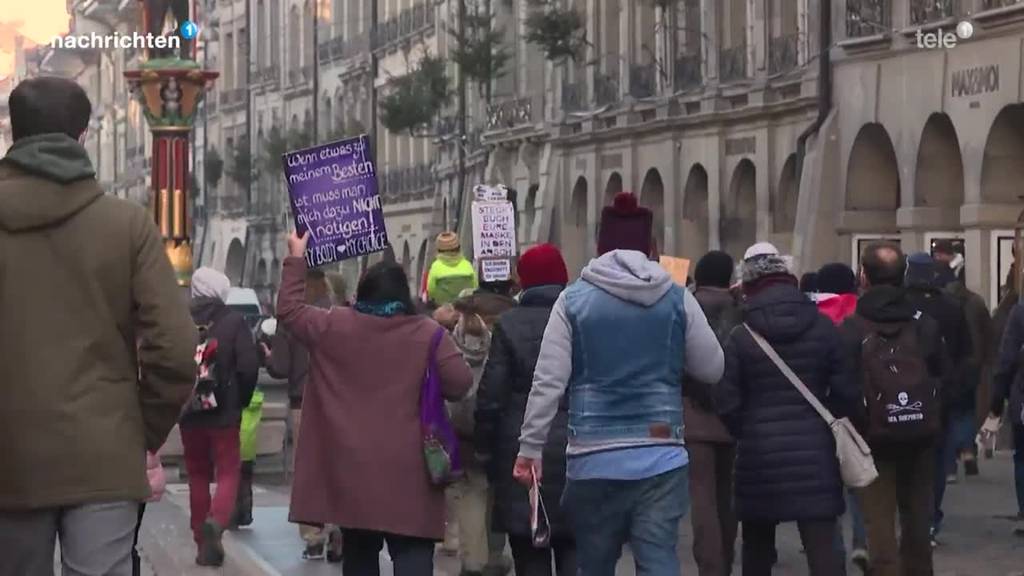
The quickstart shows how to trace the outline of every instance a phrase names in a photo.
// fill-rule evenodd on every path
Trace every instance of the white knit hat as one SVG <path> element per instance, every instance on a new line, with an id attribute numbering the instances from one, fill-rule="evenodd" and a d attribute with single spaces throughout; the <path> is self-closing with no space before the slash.
<path id="1" fill-rule="evenodd" d="M 201 267 L 192 274 L 191 287 L 191 293 L 193 298 L 214 298 L 222 301 L 226 301 L 231 285 L 229 278 L 221 272 L 209 267 Z"/>
<path id="2" fill-rule="evenodd" d="M 748 260 L 760 256 L 777 256 L 781 254 L 774 245 L 768 242 L 759 242 L 748 248 L 744 255 L 743 260 Z"/>

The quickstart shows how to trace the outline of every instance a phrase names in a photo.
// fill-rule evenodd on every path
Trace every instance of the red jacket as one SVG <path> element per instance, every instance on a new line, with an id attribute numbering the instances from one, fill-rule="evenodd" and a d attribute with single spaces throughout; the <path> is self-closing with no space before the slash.
<path id="1" fill-rule="evenodd" d="M 821 294 L 817 301 L 817 305 L 820 312 L 830 318 L 836 326 L 840 326 L 844 320 L 855 313 L 858 299 L 857 294 L 844 294 L 840 295 L 828 294 Z"/>

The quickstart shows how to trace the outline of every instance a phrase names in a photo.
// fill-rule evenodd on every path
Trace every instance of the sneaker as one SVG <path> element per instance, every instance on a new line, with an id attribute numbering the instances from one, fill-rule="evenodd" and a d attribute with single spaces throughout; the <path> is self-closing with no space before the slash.
<path id="1" fill-rule="evenodd" d="M 199 553 L 196 559 L 196 564 L 200 566 L 209 567 L 219 567 L 223 565 L 224 559 L 224 551 L 221 539 L 224 530 L 212 520 L 208 520 L 202 525 L 201 539 L 199 549 Z"/>
<path id="2" fill-rule="evenodd" d="M 343 559 L 342 533 L 338 530 L 334 530 L 330 534 L 327 545 L 326 559 L 328 563 L 335 564 L 341 563 Z"/>
<path id="3" fill-rule="evenodd" d="M 947 476 L 947 484 L 957 484 L 958 482 L 958 477 L 956 473 L 952 473 Z"/>
<path id="4" fill-rule="evenodd" d="M 325 553 L 326 547 L 324 543 L 315 543 L 311 544 L 308 544 L 302 554 L 302 559 L 309 561 L 321 561 L 325 560 Z"/>
<path id="5" fill-rule="evenodd" d="M 930 544 L 932 548 L 936 548 L 939 546 L 939 542 L 937 539 L 938 532 L 934 527 L 930 529 Z"/>
<path id="6" fill-rule="evenodd" d="M 855 548 L 851 555 L 851 562 L 866 574 L 868 574 L 870 565 L 868 551 L 862 548 Z"/>

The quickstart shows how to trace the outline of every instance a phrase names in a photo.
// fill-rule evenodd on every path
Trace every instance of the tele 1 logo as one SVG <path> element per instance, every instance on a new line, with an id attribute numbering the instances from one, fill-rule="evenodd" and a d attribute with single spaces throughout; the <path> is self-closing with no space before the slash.
<path id="1" fill-rule="evenodd" d="M 930 32 L 925 32 L 919 29 L 916 34 L 916 41 L 918 48 L 925 49 L 948 49 L 956 47 L 959 41 L 970 39 L 974 34 L 974 25 L 968 21 L 962 21 L 957 26 L 954 32 L 947 31 L 940 28 Z"/>

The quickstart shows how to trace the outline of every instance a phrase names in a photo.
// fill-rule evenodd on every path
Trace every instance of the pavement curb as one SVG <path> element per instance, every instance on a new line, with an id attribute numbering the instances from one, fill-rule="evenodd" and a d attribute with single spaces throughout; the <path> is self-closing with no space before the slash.
<path id="1" fill-rule="evenodd" d="M 224 534 L 225 562 L 222 568 L 206 568 L 195 565 L 195 545 L 192 539 L 188 515 L 183 509 L 173 502 L 166 499 L 158 503 L 148 505 L 139 538 L 142 554 L 153 570 L 154 576 L 207 576 L 215 574 L 230 576 L 284 576 L 248 546 L 229 533 Z"/>

